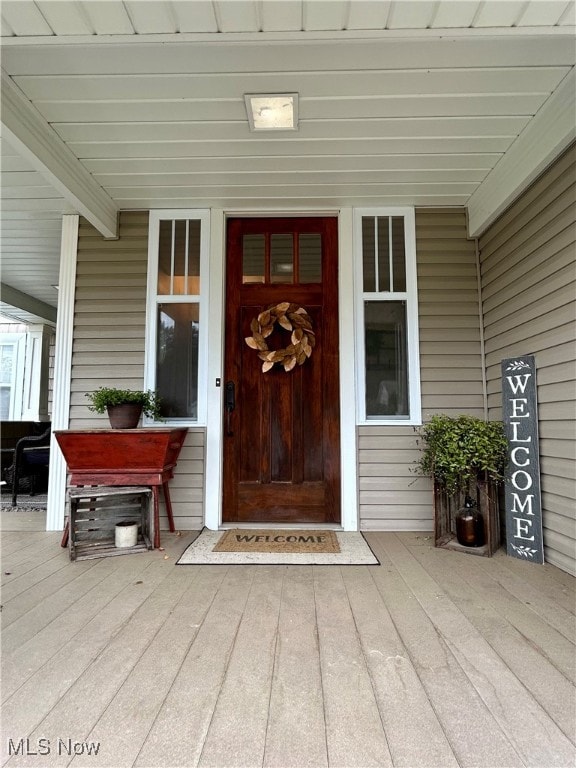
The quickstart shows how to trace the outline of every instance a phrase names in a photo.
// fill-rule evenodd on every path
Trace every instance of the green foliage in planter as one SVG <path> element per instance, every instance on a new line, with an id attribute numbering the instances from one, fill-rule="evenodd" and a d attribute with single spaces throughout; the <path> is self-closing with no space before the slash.
<path id="1" fill-rule="evenodd" d="M 498 483 L 503 480 L 506 466 L 508 445 L 502 422 L 487 422 L 474 417 L 463 415 L 456 417 L 437 415 L 417 430 L 420 437 L 418 442 L 422 450 L 422 455 L 417 464 L 416 472 L 432 477 L 438 485 L 450 494 L 454 494 L 462 490 L 467 491 L 480 473 L 488 479 Z"/>
<path id="2" fill-rule="evenodd" d="M 108 406 L 114 406 L 126 404 L 133 404 L 142 405 L 143 413 L 154 420 L 158 421 L 162 421 L 161 410 L 161 405 L 159 397 L 156 393 L 150 390 L 146 391 L 137 391 L 126 389 L 102 387 L 91 393 L 86 393 L 92 404 L 88 407 L 90 411 L 102 414 L 106 412 Z"/>

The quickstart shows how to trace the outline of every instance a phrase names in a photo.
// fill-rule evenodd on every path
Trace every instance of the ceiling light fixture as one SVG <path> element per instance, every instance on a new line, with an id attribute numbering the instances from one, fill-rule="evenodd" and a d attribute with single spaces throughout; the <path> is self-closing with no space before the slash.
<path id="1" fill-rule="evenodd" d="M 298 130 L 298 94 L 293 92 L 288 94 L 248 94 L 244 96 L 251 131 L 277 130 Z"/>

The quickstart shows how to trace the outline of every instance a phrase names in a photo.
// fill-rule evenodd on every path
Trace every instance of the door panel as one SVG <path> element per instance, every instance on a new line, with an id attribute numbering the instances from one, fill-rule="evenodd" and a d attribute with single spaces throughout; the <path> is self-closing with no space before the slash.
<path id="1" fill-rule="evenodd" d="M 235 408 L 225 426 L 223 519 L 227 522 L 339 522 L 340 518 L 337 251 L 337 220 L 333 218 L 265 219 L 232 219 L 228 220 L 226 300 L 225 380 L 234 383 L 236 395 Z M 310 357 L 287 373 L 279 363 L 265 373 L 257 351 L 246 344 L 245 338 L 252 336 L 251 323 L 263 311 L 282 302 L 290 302 L 304 308 L 310 317 L 316 342 Z M 277 324 L 266 342 L 270 351 L 282 349 L 291 343 L 291 333 Z"/>

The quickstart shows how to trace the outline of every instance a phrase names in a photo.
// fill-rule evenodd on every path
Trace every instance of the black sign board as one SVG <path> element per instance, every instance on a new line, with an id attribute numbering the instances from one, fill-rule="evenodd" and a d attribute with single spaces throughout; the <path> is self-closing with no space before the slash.
<path id="1" fill-rule="evenodd" d="M 535 361 L 533 355 L 502 360 L 503 421 L 509 445 L 505 490 L 507 555 L 538 563 L 544 563 L 540 482 L 538 423 Z"/>

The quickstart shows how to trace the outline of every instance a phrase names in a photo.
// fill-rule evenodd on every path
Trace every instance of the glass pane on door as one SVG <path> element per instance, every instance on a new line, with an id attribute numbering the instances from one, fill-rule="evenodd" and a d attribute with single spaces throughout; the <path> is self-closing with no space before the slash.
<path id="1" fill-rule="evenodd" d="M 322 283 L 322 239 L 320 233 L 299 233 L 299 283 Z"/>
<path id="2" fill-rule="evenodd" d="M 275 283 L 292 283 L 294 274 L 293 234 L 272 234 L 270 237 L 270 282 Z"/>
<path id="3" fill-rule="evenodd" d="M 262 234 L 244 234 L 242 240 L 243 276 L 242 281 L 244 284 L 251 283 L 265 283 L 265 236 Z"/>

